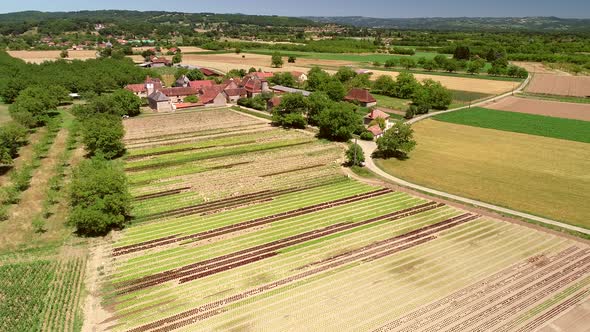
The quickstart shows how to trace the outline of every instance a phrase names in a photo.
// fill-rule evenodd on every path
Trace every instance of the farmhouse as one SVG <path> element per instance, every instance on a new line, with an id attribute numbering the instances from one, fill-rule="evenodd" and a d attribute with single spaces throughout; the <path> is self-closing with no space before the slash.
<path id="1" fill-rule="evenodd" d="M 160 91 L 156 91 L 152 93 L 146 98 L 148 99 L 149 107 L 153 110 L 160 112 L 170 112 L 174 111 L 174 107 L 171 102 L 170 98 Z"/>
<path id="2" fill-rule="evenodd" d="M 374 107 L 377 103 L 376 99 L 373 97 L 367 89 L 353 88 L 349 92 L 344 98 L 346 101 L 359 103 L 362 107 Z"/>
<path id="3" fill-rule="evenodd" d="M 292 71 L 291 74 L 299 84 L 303 83 L 308 80 L 307 74 L 303 72 L 297 71 Z"/>
<path id="4" fill-rule="evenodd" d="M 301 94 L 306 97 L 310 97 L 308 96 L 312 93 L 311 92 L 304 90 L 289 87 L 278 85 L 276 85 L 271 87 L 272 91 L 278 94 L 291 93 L 297 93 Z"/>
<path id="5" fill-rule="evenodd" d="M 163 57 L 152 57 L 150 64 L 150 66 L 154 68 L 167 66 L 171 66 L 172 64 L 169 60 Z"/>
<path id="6" fill-rule="evenodd" d="M 389 126 L 390 115 L 378 109 L 372 109 L 370 113 L 369 113 L 365 116 L 364 121 L 365 125 L 369 125 L 371 122 L 375 121 L 380 118 L 384 120 L 387 125 Z"/>
<path id="7" fill-rule="evenodd" d="M 224 94 L 224 89 L 223 85 L 214 85 L 216 86 L 203 87 L 199 92 L 199 101 L 207 106 L 224 106 L 227 101 L 227 97 L 225 93 Z"/>
<path id="8" fill-rule="evenodd" d="M 186 75 L 182 75 L 182 76 L 178 78 L 175 82 L 175 86 L 178 87 L 188 87 L 190 82 L 190 81 Z"/>
<path id="9" fill-rule="evenodd" d="M 137 96 L 141 98 L 145 98 L 149 96 L 153 91 L 162 89 L 162 84 L 160 80 L 152 78 L 148 76 L 144 82 L 139 84 L 130 84 L 124 87 L 125 89 L 132 92 Z"/>
<path id="10" fill-rule="evenodd" d="M 198 94 L 198 90 L 191 87 L 173 87 L 171 88 L 163 88 L 159 91 L 161 92 L 169 98 L 170 98 L 173 103 L 177 103 L 184 102 L 184 99 L 189 96 L 195 96 Z"/>
<path id="11" fill-rule="evenodd" d="M 193 81 L 189 81 L 188 84 L 190 87 L 198 90 L 205 87 L 209 87 L 214 85 L 214 82 L 210 80 L 197 80 Z"/>
<path id="12" fill-rule="evenodd" d="M 375 124 L 375 125 L 368 127 L 367 130 L 373 134 L 375 138 L 381 137 L 383 135 L 383 131 L 378 124 Z"/>
<path id="13" fill-rule="evenodd" d="M 258 95 L 264 92 L 270 92 L 268 81 L 264 79 L 259 78 L 255 73 L 245 76 L 240 85 L 246 90 L 248 99 Z"/>

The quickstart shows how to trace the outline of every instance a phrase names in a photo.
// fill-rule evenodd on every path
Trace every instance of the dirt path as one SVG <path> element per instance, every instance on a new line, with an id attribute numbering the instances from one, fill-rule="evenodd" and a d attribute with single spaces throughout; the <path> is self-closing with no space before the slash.
<path id="1" fill-rule="evenodd" d="M 3 243 L 2 247 L 14 247 L 30 240 L 33 236 L 33 232 L 31 220 L 37 215 L 42 212 L 43 202 L 45 198 L 48 181 L 54 174 L 54 170 L 61 154 L 65 148 L 68 133 L 66 129 L 61 129 L 58 133 L 46 157 L 41 162 L 41 166 L 34 171 L 29 188 L 22 193 L 20 202 L 10 210 L 8 220 L 0 224 L 0 243 Z M 43 238 L 48 238 L 50 234 L 45 233 Z"/>
<path id="2" fill-rule="evenodd" d="M 44 135 L 47 129 L 44 127 L 38 130 L 34 133 L 29 136 L 28 141 L 29 139 L 29 144 L 20 148 L 18 152 L 19 153 L 18 157 L 14 160 L 13 169 L 17 169 L 27 162 L 31 160 L 33 153 L 33 145 L 38 142 L 40 138 Z M 0 175 L 0 186 L 3 186 L 9 183 L 9 177 L 8 172 Z"/>
<path id="3" fill-rule="evenodd" d="M 83 307 L 84 315 L 82 332 L 89 332 L 104 331 L 105 326 L 101 323 L 109 318 L 112 315 L 102 306 L 101 301 L 102 301 L 100 287 L 105 275 L 109 274 L 105 270 L 105 259 L 109 254 L 105 240 L 100 239 L 93 239 L 90 245 L 90 252 L 86 267 L 84 284 L 85 288 L 84 292 L 86 296 Z"/>

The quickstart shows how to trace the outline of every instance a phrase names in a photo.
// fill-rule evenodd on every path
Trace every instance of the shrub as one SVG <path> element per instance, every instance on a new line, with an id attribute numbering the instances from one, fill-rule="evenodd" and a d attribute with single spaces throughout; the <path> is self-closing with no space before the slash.
<path id="1" fill-rule="evenodd" d="M 369 131 L 365 131 L 360 134 L 360 139 L 363 140 L 368 141 L 372 141 L 374 138 L 374 136 L 372 132 Z"/>
<path id="2" fill-rule="evenodd" d="M 350 166 L 358 166 L 365 161 L 365 157 L 362 148 L 357 144 L 354 143 L 350 144 L 349 148 L 346 153 L 347 161 L 347 165 Z"/>

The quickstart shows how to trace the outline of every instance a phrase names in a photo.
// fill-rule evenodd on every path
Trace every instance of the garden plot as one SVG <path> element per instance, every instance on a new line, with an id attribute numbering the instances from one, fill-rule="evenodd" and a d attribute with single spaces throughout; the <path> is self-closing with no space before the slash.
<path id="1" fill-rule="evenodd" d="M 324 331 L 421 330 L 460 329 L 528 328 L 545 324 L 586 297 L 590 283 L 590 249 L 587 244 L 527 227 L 485 217 L 435 201 L 352 180 L 341 174 L 337 163 L 343 151 L 339 145 L 319 142 L 301 132 L 272 129 L 249 136 L 235 133 L 227 137 L 212 137 L 192 142 L 167 140 L 143 149 L 132 149 L 126 165 L 133 187 L 134 207 L 143 214 L 143 221 L 123 230 L 112 239 L 105 269 L 103 296 L 112 316 L 98 328 L 113 331 L 319 330 Z M 235 146 L 225 146 L 227 141 L 241 137 L 250 142 Z M 264 147 L 271 142 L 277 148 L 240 150 L 247 146 Z M 138 182 L 161 170 L 157 177 Z M 136 166 L 157 165 L 139 171 Z M 287 144 L 299 139 L 306 144 Z M 184 149 L 210 146 L 201 150 Z M 233 153 L 215 155 L 226 150 Z"/>

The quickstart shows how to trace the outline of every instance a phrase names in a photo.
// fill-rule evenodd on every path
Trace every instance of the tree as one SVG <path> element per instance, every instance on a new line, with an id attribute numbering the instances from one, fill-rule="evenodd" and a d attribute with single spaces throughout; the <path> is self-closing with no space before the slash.
<path id="1" fill-rule="evenodd" d="M 405 57 L 400 59 L 400 65 L 403 67 L 407 70 L 409 70 L 416 67 L 416 62 L 413 58 Z"/>
<path id="2" fill-rule="evenodd" d="M 175 64 L 181 63 L 183 58 L 183 57 L 181 53 L 177 53 L 173 56 L 172 61 Z"/>
<path id="3" fill-rule="evenodd" d="M 141 98 L 140 98 L 130 91 L 123 89 L 119 89 L 109 96 L 114 102 L 116 104 L 116 108 L 120 111 L 116 112 L 120 115 L 124 115 L 135 116 L 140 114 L 140 108 L 142 104 Z"/>
<path id="4" fill-rule="evenodd" d="M 284 63 L 281 55 L 277 52 L 276 52 L 272 55 L 271 60 L 271 66 L 274 67 L 278 68 L 282 67 Z"/>
<path id="5" fill-rule="evenodd" d="M 397 65 L 397 61 L 396 58 L 390 58 L 386 60 L 384 64 L 385 68 L 392 68 L 396 66 Z"/>
<path id="6" fill-rule="evenodd" d="M 344 86 L 339 80 L 333 79 L 332 79 L 321 87 L 321 90 L 325 92 L 329 97 L 331 99 L 334 101 L 342 101 L 344 97 L 346 94 L 346 90 Z"/>
<path id="7" fill-rule="evenodd" d="M 275 73 L 269 80 L 272 84 L 285 86 L 290 87 L 295 87 L 296 85 L 296 81 L 292 74 L 288 72 L 283 72 L 285 73 Z"/>
<path id="8" fill-rule="evenodd" d="M 370 88 L 372 84 L 370 80 L 370 75 L 368 74 L 359 74 L 361 75 L 356 75 L 353 79 L 346 83 L 346 87 L 348 91 L 349 90 L 353 88 L 361 88 L 366 89 Z"/>
<path id="9" fill-rule="evenodd" d="M 459 64 L 457 60 L 455 59 L 448 59 L 445 63 L 443 69 L 451 73 L 457 71 L 459 67 Z"/>
<path id="10" fill-rule="evenodd" d="M 372 63 L 374 67 L 380 67 L 382 66 L 381 62 L 377 61 L 375 61 Z"/>
<path id="11" fill-rule="evenodd" d="M 154 50 L 150 49 L 143 51 L 141 54 L 145 61 L 150 61 L 152 56 L 155 56 L 156 54 Z"/>
<path id="12" fill-rule="evenodd" d="M 446 62 L 449 60 L 446 56 L 439 54 L 440 55 L 436 55 L 433 60 L 435 63 L 437 68 L 444 69 L 445 69 Z"/>
<path id="13" fill-rule="evenodd" d="M 406 159 L 408 155 L 416 146 L 416 142 L 413 138 L 413 129 L 408 125 L 401 122 L 397 122 L 380 137 L 377 140 L 377 152 L 381 157 L 386 158 L 395 157 L 399 159 Z"/>
<path id="14" fill-rule="evenodd" d="M 347 105 L 343 103 L 337 103 L 339 104 L 334 104 L 329 108 L 320 113 L 318 124 L 320 130 L 319 137 L 337 141 L 346 141 L 351 138 L 353 133 L 362 125 L 362 120 L 360 116 L 354 112 L 352 105 Z"/>
<path id="15" fill-rule="evenodd" d="M 471 52 L 469 47 L 460 45 L 456 47 L 454 53 L 453 58 L 459 60 L 469 60 L 471 56 Z"/>
<path id="16" fill-rule="evenodd" d="M 359 144 L 351 143 L 346 153 L 347 161 L 347 165 L 350 166 L 359 166 L 365 161 L 365 157 L 362 149 Z"/>
<path id="17" fill-rule="evenodd" d="M 427 113 L 430 108 L 441 110 L 447 109 L 452 101 L 452 93 L 438 82 L 431 79 L 427 79 L 423 81 L 423 85 L 416 90 L 412 98 L 413 104 L 417 106 L 416 114 L 420 114 Z"/>
<path id="18" fill-rule="evenodd" d="M 68 58 L 69 54 L 67 50 L 63 50 L 60 52 L 60 56 L 62 59 L 67 58 Z"/>
<path id="19" fill-rule="evenodd" d="M 58 106 L 59 102 L 55 97 L 49 94 L 49 90 L 39 87 L 29 87 L 21 91 L 21 92 L 9 109 L 11 116 L 21 124 L 27 127 L 32 128 L 40 126 L 46 123 L 52 110 L 53 110 Z"/>
<path id="20" fill-rule="evenodd" d="M 396 94 L 396 82 L 389 76 L 382 75 L 377 78 L 373 85 L 373 88 L 377 93 L 389 96 L 392 96 Z"/>
<path id="21" fill-rule="evenodd" d="M 123 154 L 125 150 L 122 140 L 124 133 L 124 129 L 120 119 L 120 117 L 108 114 L 96 114 L 85 119 L 82 123 L 82 140 L 86 147 L 86 148 L 90 155 L 100 155 L 107 159 L 111 159 L 119 156 Z"/>
<path id="22" fill-rule="evenodd" d="M 9 122 L 0 127 L 0 165 L 8 165 L 12 164 L 13 158 L 17 155 L 19 147 L 20 147 L 26 144 L 27 132 L 26 128 L 18 123 L 14 122 Z"/>
<path id="23" fill-rule="evenodd" d="M 203 80 L 205 79 L 205 75 L 198 69 L 190 69 L 192 70 L 188 70 L 185 75 L 186 75 L 187 78 L 192 81 L 199 80 Z"/>
<path id="24" fill-rule="evenodd" d="M 412 97 L 415 91 L 420 85 L 412 73 L 402 72 L 397 76 L 395 84 L 395 89 L 396 91 L 395 96 L 404 99 L 408 99 Z"/>
<path id="25" fill-rule="evenodd" d="M 184 102 L 189 103 L 196 103 L 200 100 L 199 99 L 196 95 L 190 95 L 192 96 L 187 96 L 184 100 Z"/>
<path id="26" fill-rule="evenodd" d="M 334 74 L 334 78 L 338 79 L 340 82 L 344 83 L 349 81 L 355 77 L 357 76 L 357 74 L 352 68 L 348 67 L 340 67 L 338 71 Z"/>
<path id="27" fill-rule="evenodd" d="M 291 127 L 300 128 L 305 128 L 306 122 L 304 115 L 308 113 L 309 107 L 308 101 L 303 95 L 296 93 L 288 93 L 283 96 L 277 109 L 273 110 L 273 122 L 279 125 L 287 128 Z"/>
<path id="28" fill-rule="evenodd" d="M 248 73 L 253 73 L 257 72 L 257 69 L 253 67 L 251 67 L 248 71 Z"/>
<path id="29" fill-rule="evenodd" d="M 478 73 L 484 68 L 485 64 L 482 60 L 478 59 L 479 60 L 470 61 L 467 65 L 467 72 L 471 74 L 476 74 Z"/>
<path id="30" fill-rule="evenodd" d="M 436 68 L 436 63 L 432 60 L 428 59 L 422 64 L 422 68 L 428 71 L 431 71 Z"/>
<path id="31" fill-rule="evenodd" d="M 109 161 L 99 157 L 95 157 L 90 160 L 83 160 L 78 167 L 74 169 L 70 189 L 70 201 L 71 211 L 68 222 L 76 227 L 77 232 L 82 235 L 103 235 L 113 228 L 121 228 L 130 218 L 132 198 L 128 191 L 126 177 L 120 164 Z"/>
<path id="32" fill-rule="evenodd" d="M 307 99 L 308 104 L 307 119 L 309 123 L 313 125 L 317 125 L 319 121 L 319 116 L 321 112 L 330 107 L 334 103 L 325 92 L 317 91 L 312 93 Z"/>
<path id="33" fill-rule="evenodd" d="M 295 63 L 296 61 L 296 57 L 294 56 L 289 56 L 288 59 L 288 63 Z"/>
<path id="34" fill-rule="evenodd" d="M 313 67 L 309 70 L 308 75 L 308 79 L 306 83 L 309 90 L 318 90 L 329 81 L 331 80 L 331 79 L 330 75 L 319 67 Z"/>
<path id="35" fill-rule="evenodd" d="M 237 53 L 238 55 L 242 52 L 240 48 L 238 47 L 234 49 L 236 55 Z"/>

